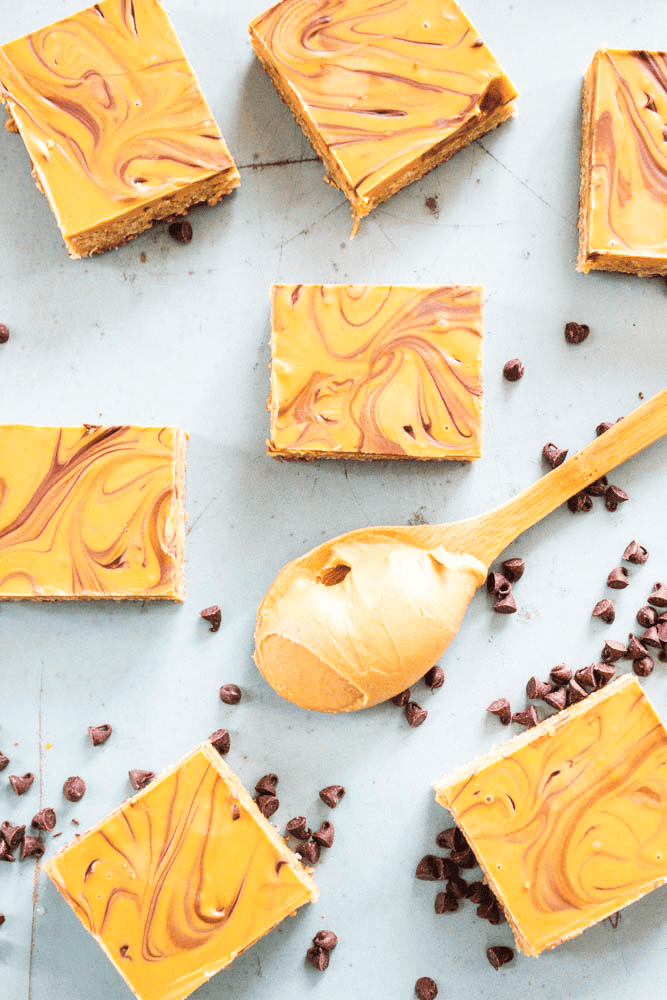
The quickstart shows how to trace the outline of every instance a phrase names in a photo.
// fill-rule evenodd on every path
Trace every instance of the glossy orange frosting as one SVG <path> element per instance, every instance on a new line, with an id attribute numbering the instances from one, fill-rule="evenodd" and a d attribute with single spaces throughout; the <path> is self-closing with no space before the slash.
<path id="1" fill-rule="evenodd" d="M 158 0 L 104 0 L 96 5 L 0 47 L 0 100 L 5 101 L 26 145 L 37 176 L 66 239 L 226 170 L 238 176 L 231 156 L 165 12 Z"/>
<path id="2" fill-rule="evenodd" d="M 667 273 L 667 53 L 600 49 L 595 55 L 587 76 L 588 99 L 584 117 L 584 172 L 587 189 L 584 193 L 580 269 L 588 271 L 592 265 L 602 268 L 616 257 L 622 258 L 618 269 L 631 270 L 631 265 L 623 268 L 623 261 L 635 260 L 644 273 Z"/>
<path id="3" fill-rule="evenodd" d="M 0 600 L 15 598 L 61 599 L 66 598 L 183 598 L 185 434 L 177 427 L 41 427 L 0 425 Z"/>
<path id="4" fill-rule="evenodd" d="M 442 459 L 474 459 L 481 455 L 482 421 L 482 289 L 477 287 L 425 287 L 342 285 L 276 285 L 272 290 L 271 431 L 268 451 L 288 457 L 376 457 Z"/>
<path id="5" fill-rule="evenodd" d="M 437 800 L 451 811 L 473 849 L 505 911 L 521 950 L 533 956 L 574 936 L 667 881 L 667 732 L 637 681 L 630 674 L 512 740 L 460 772 L 436 783 Z"/>
<path id="6" fill-rule="evenodd" d="M 44 865 L 45 871 L 140 1000 L 182 1000 L 298 907 L 317 898 L 317 890 L 308 873 L 261 814 L 241 784 L 210 745 L 206 743 Z"/>

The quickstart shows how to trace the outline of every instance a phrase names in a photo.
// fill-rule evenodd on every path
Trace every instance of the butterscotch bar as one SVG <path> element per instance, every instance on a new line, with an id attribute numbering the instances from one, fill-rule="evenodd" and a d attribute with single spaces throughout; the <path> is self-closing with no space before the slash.
<path id="1" fill-rule="evenodd" d="M 106 0 L 0 48 L 0 98 L 10 115 L 7 127 L 20 133 L 30 157 L 37 185 L 47 196 L 71 257 L 82 257 L 121 245 L 158 221 L 184 212 L 198 202 L 214 204 L 239 184 L 239 174 L 167 15 L 158 0 Z"/>
<path id="2" fill-rule="evenodd" d="M 44 869 L 139 1000 L 182 1000 L 304 903 L 317 899 L 318 891 L 308 871 L 292 853 L 209 742 L 204 744 L 44 865 Z"/>
<path id="3" fill-rule="evenodd" d="M 0 600 L 25 598 L 52 600 L 83 598 L 165 599 L 184 600 L 185 453 L 187 436 L 178 427 L 42 427 L 0 425 Z"/>
<path id="4" fill-rule="evenodd" d="M 477 459 L 481 454 L 482 424 L 482 288 L 463 286 L 277 285 L 272 288 L 271 383 L 270 403 L 271 433 L 267 451 L 276 457 L 295 459 L 334 458 L 359 459 Z"/>
<path id="5" fill-rule="evenodd" d="M 532 956 L 568 940 L 667 881 L 667 732 L 637 680 L 627 675 L 435 784 L 437 801 L 450 810 L 474 852 L 511 925 L 519 949 Z"/>
<path id="6" fill-rule="evenodd" d="M 283 0 L 250 23 L 251 40 L 257 56 L 328 171 L 327 180 L 343 192 L 352 206 L 356 226 L 373 208 L 514 114 L 516 91 L 475 28 L 453 0 L 392 0 L 371 4 L 364 0 L 339 0 L 335 5 L 321 0 Z"/>
<path id="7" fill-rule="evenodd" d="M 667 52 L 603 49 L 597 51 L 586 73 L 583 92 L 580 211 L 579 216 L 580 239 L 578 265 L 580 271 L 605 270 L 647 275 L 667 275 Z"/>

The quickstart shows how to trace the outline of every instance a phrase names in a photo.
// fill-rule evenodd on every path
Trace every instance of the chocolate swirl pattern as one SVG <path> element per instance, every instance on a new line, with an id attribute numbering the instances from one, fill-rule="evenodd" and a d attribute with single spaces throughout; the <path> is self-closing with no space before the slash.
<path id="1" fill-rule="evenodd" d="M 459 774 L 436 784 L 437 800 L 451 810 L 469 840 L 508 916 L 521 950 L 534 955 L 573 936 L 667 881 L 667 733 L 635 678 L 628 676 L 498 749 Z"/>
<path id="2" fill-rule="evenodd" d="M 603 50 L 597 52 L 587 75 L 585 90 L 582 196 L 580 269 L 603 268 L 651 273 L 667 273 L 667 54 L 660 52 Z"/>
<path id="3" fill-rule="evenodd" d="M 259 812 L 240 783 L 209 744 L 205 744 L 45 865 L 45 870 L 88 931 L 93 935 L 140 1000 L 181 1000 L 297 908 L 318 895 L 312 880 Z"/>
<path id="4" fill-rule="evenodd" d="M 482 312 L 481 289 L 475 287 L 321 286 L 274 286 L 271 382 L 271 438 L 268 451 L 287 457 L 412 458 L 475 459 L 481 454 L 482 364 Z"/>
<path id="5" fill-rule="evenodd" d="M 0 599 L 31 598 L 51 600 L 69 598 L 160 598 L 183 599 L 185 434 L 177 428 L 98 427 L 56 428 L 10 425 L 0 427 Z"/>

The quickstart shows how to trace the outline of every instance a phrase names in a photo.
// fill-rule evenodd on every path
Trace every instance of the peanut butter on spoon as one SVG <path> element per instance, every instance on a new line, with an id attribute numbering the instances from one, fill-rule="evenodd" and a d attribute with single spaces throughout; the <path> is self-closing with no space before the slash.
<path id="1" fill-rule="evenodd" d="M 385 701 L 419 680 L 442 654 L 456 634 L 475 589 L 484 582 L 489 564 L 518 536 L 580 490 L 667 434 L 667 392 L 665 388 L 568 460 L 506 503 L 474 518 L 445 525 L 370 527 L 348 532 L 316 548 L 283 568 L 263 599 L 257 614 L 255 661 L 264 678 L 284 698 L 304 708 L 326 712 L 354 711 Z"/>

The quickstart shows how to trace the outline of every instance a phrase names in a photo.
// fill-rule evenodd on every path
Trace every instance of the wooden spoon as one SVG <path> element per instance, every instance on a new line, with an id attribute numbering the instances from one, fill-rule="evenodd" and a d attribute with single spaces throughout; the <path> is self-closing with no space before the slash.
<path id="1" fill-rule="evenodd" d="M 277 577 L 258 610 L 255 660 L 264 677 L 282 696 L 303 707 L 323 711 L 348 711 L 370 706 L 398 694 L 420 678 L 442 654 L 456 632 L 474 591 L 485 579 L 487 568 L 507 545 L 566 500 L 667 433 L 667 392 L 665 388 L 562 464 L 510 500 L 484 514 L 445 525 L 370 527 L 349 532 L 321 545 L 286 566 Z"/>

